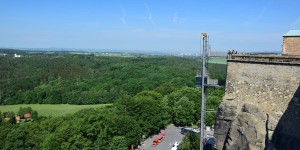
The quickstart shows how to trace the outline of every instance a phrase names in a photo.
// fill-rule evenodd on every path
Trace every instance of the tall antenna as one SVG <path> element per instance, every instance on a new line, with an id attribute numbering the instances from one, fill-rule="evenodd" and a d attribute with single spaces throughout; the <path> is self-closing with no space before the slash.
<path id="1" fill-rule="evenodd" d="M 202 33 L 203 46 L 202 57 L 202 83 L 201 87 L 202 91 L 201 110 L 201 121 L 200 126 L 201 124 L 200 131 L 200 150 L 203 150 L 204 144 L 205 121 L 206 109 L 206 102 L 205 91 L 205 87 L 207 83 L 204 82 L 206 77 L 206 82 L 207 82 L 206 65 L 206 60 L 208 56 L 207 53 L 208 42 L 207 41 L 208 35 L 206 33 Z"/>

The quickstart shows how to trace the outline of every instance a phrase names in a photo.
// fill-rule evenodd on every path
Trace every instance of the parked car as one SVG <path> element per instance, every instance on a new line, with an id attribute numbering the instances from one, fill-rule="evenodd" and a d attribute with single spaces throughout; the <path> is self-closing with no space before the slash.
<path id="1" fill-rule="evenodd" d="M 200 130 L 199 129 L 191 128 L 181 128 L 181 132 L 179 133 L 184 134 L 185 134 L 189 131 L 196 133 L 200 133 Z"/>
<path id="2" fill-rule="evenodd" d="M 177 142 L 175 142 L 172 147 L 171 150 L 177 150 L 179 145 L 179 143 Z"/>

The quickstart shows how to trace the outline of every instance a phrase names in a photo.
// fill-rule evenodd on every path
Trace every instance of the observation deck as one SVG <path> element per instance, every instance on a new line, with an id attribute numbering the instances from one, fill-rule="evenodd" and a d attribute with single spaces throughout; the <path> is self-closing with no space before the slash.
<path id="1" fill-rule="evenodd" d="M 229 54 L 227 60 L 229 62 L 236 62 L 255 63 L 272 64 L 287 65 L 299 65 L 300 67 L 300 56 L 289 55 L 271 54 Z"/>

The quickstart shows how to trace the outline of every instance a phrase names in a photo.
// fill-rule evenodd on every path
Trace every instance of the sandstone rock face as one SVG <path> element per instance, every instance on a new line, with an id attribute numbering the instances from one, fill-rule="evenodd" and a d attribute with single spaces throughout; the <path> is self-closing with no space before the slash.
<path id="1" fill-rule="evenodd" d="M 235 102 L 229 101 L 225 99 L 221 104 L 218 111 L 218 120 L 217 120 L 214 128 L 219 130 L 215 130 L 214 135 L 215 136 L 217 141 L 216 140 L 217 147 L 221 148 L 222 146 L 223 148 L 224 140 L 226 137 L 231 125 L 231 122 L 234 121 L 237 115 L 237 106 Z"/>
<path id="2" fill-rule="evenodd" d="M 226 149 L 232 150 L 243 149 L 251 149 L 255 150 L 264 149 L 265 147 L 266 124 L 265 126 L 266 119 L 266 115 L 262 112 L 261 113 L 260 109 L 255 106 L 251 104 L 249 104 L 245 103 L 242 111 L 233 122 L 227 138 L 229 142 L 225 143 Z"/>
<path id="3" fill-rule="evenodd" d="M 227 77 L 225 95 L 219 109 L 218 116 L 215 127 L 215 135 L 217 147 L 219 149 L 293 149 L 300 149 L 300 65 L 289 65 L 261 64 L 237 62 L 228 62 L 227 67 Z"/>

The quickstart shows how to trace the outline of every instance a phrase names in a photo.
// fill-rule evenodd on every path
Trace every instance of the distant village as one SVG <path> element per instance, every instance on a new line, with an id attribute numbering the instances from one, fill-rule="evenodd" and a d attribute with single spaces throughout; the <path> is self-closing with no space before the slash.
<path id="1" fill-rule="evenodd" d="M 27 121 L 32 121 L 31 116 L 31 114 L 29 113 L 27 113 L 22 116 L 16 116 L 13 118 L 11 118 L 7 117 L 2 119 L 4 123 L 5 122 L 12 120 L 10 119 L 15 119 L 16 123 L 26 122 Z"/>
<path id="2" fill-rule="evenodd" d="M 20 55 L 19 55 L 15 53 L 13 56 L 15 58 L 19 58 L 24 56 Z M 0 56 L 5 57 L 9 55 L 5 53 L 0 53 Z"/>
<path id="3" fill-rule="evenodd" d="M 3 112 L 1 113 L 0 111 L 0 119 L 1 119 L 0 121 L 5 122 L 16 123 L 20 123 L 24 122 L 33 121 L 35 117 L 36 120 L 38 116 L 38 115 L 37 111 L 32 110 L 32 108 L 30 107 L 20 107 L 18 112 L 16 116 L 15 112 L 11 111 Z"/>

